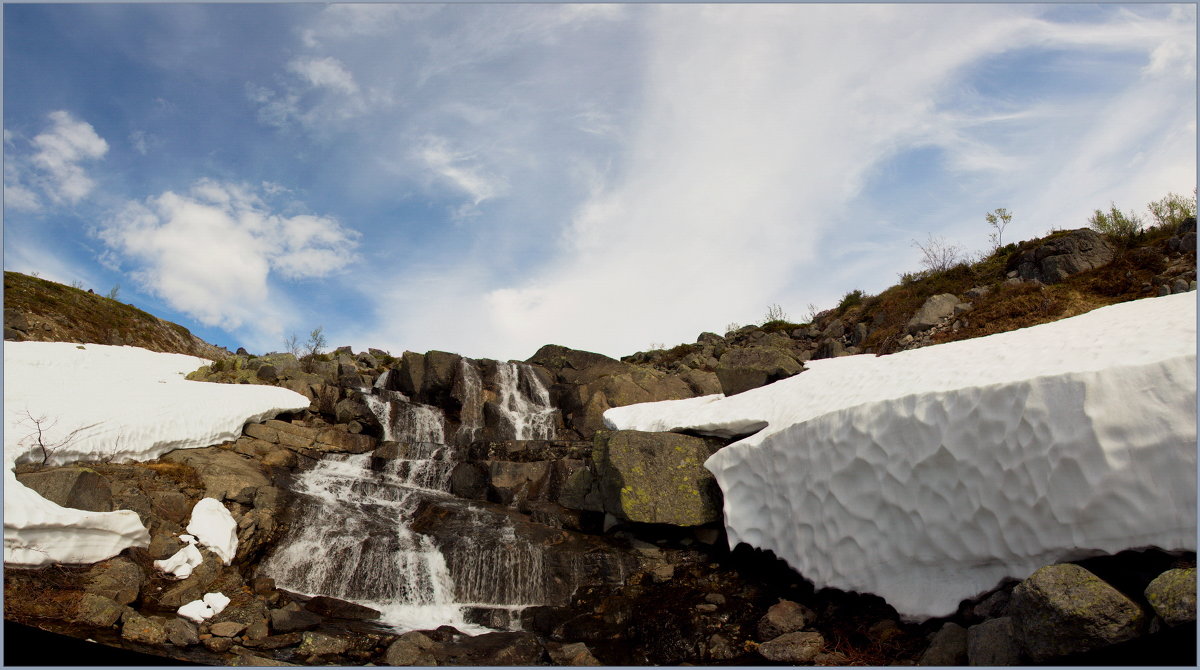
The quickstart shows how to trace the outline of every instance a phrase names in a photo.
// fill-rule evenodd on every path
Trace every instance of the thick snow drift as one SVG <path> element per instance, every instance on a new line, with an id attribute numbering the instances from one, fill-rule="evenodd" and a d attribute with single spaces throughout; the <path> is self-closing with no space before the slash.
<path id="1" fill-rule="evenodd" d="M 153 459 L 173 449 L 203 447 L 237 438 L 246 422 L 262 421 L 279 413 L 308 407 L 306 397 L 288 390 L 269 386 L 216 384 L 186 381 L 183 376 L 210 361 L 192 356 L 159 353 L 137 348 L 45 342 L 5 342 L 4 347 L 4 562 L 22 565 L 41 565 L 54 562 L 89 563 L 109 558 L 129 546 L 148 544 L 150 537 L 134 511 L 100 513 L 60 507 L 19 483 L 12 471 L 14 464 L 27 461 L 41 462 L 44 453 L 38 446 L 37 428 L 40 421 L 48 465 L 107 458 L 119 462 Z"/>
<path id="2" fill-rule="evenodd" d="M 879 594 L 904 615 L 915 618 L 950 615 L 961 600 L 993 587 L 1004 577 L 1023 578 L 1045 563 L 1145 546 L 1196 549 L 1196 293 L 1117 304 L 1076 317 L 1013 332 L 877 357 L 865 355 L 815 361 L 800 375 L 728 398 L 713 396 L 608 409 L 604 419 L 611 428 L 659 431 L 687 429 L 734 436 L 759 423 L 767 427 L 717 452 L 706 463 L 723 490 L 725 520 L 731 545 L 741 542 L 773 551 L 816 585 Z"/>
<path id="3" fill-rule="evenodd" d="M 212 550 L 226 565 L 230 565 L 236 553 L 238 543 L 236 522 L 227 508 L 214 498 L 204 498 L 196 503 L 191 514 L 191 519 L 186 529 L 190 533 L 202 544 Z"/>

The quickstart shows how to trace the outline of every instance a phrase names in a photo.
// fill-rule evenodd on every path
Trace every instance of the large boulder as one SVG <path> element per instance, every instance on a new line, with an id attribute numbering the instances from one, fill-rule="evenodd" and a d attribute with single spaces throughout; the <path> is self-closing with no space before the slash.
<path id="1" fill-rule="evenodd" d="M 1041 568 L 1014 589 L 1009 608 L 1017 638 L 1031 659 L 1038 662 L 1064 655 L 1090 651 L 1133 639 L 1141 633 L 1146 618 L 1141 609 L 1126 596 L 1084 568 L 1074 564 L 1058 564 Z"/>
<path id="2" fill-rule="evenodd" d="M 954 314 L 955 306 L 959 304 L 959 300 L 955 295 L 947 293 L 930 296 L 907 323 L 906 328 L 907 333 L 916 333 L 930 328 L 938 324 L 943 320 Z"/>
<path id="3" fill-rule="evenodd" d="M 542 665 L 546 652 L 535 634 L 524 632 L 494 632 L 471 637 L 456 639 L 453 643 L 440 645 L 433 650 L 440 665 L 504 666 Z"/>
<path id="4" fill-rule="evenodd" d="M 758 653 L 768 660 L 781 663 L 794 664 L 804 664 L 811 663 L 817 655 L 823 651 L 825 644 L 823 636 L 817 632 L 794 632 L 783 635 L 759 645 L 757 649 Z"/>
<path id="5" fill-rule="evenodd" d="M 44 498 L 64 507 L 99 512 L 108 512 L 113 510 L 112 492 L 108 479 L 94 470 L 85 467 L 72 466 L 43 471 L 17 474 L 17 478 L 22 484 L 35 491 Z"/>
<path id="6" fill-rule="evenodd" d="M 774 605 L 769 608 L 767 612 L 758 622 L 756 631 L 759 641 L 767 641 L 788 633 L 799 631 L 811 625 L 816 619 L 816 615 L 810 608 L 790 600 L 782 599 Z"/>
<path id="7" fill-rule="evenodd" d="M 1115 258 L 1115 248 L 1101 234 L 1089 229 L 1077 229 L 1047 238 L 1035 245 L 1029 246 L 1017 252 L 1009 261 L 1008 270 L 1016 270 L 1021 278 L 1026 280 L 1035 279 L 1047 283 L 1059 282 L 1074 274 L 1106 265 Z"/>
<path id="8" fill-rule="evenodd" d="M 953 622 L 947 622 L 932 638 L 929 646 L 917 662 L 919 666 L 957 666 L 968 665 L 968 630 Z"/>
<path id="9" fill-rule="evenodd" d="M 1019 644 L 1015 638 L 1013 617 L 1001 617 L 982 622 L 968 629 L 966 637 L 968 662 L 973 666 L 1008 666 L 1021 664 L 1022 658 Z"/>
<path id="10" fill-rule="evenodd" d="M 173 451 L 163 456 L 161 460 L 174 463 L 181 463 L 192 467 L 205 486 L 205 497 L 211 497 L 219 500 L 234 499 L 248 489 L 252 490 L 270 483 L 255 460 L 232 451 L 215 447 L 208 447 L 199 449 L 186 449 Z"/>
<path id="11" fill-rule="evenodd" d="M 596 434 L 593 457 L 598 470 L 599 488 L 605 510 L 618 518 L 636 522 L 669 524 L 680 526 L 695 526 L 719 520 L 721 516 L 720 492 L 712 475 L 703 465 L 705 460 L 725 444 L 720 440 L 672 433 L 654 433 L 635 431 L 601 431 Z"/>
<path id="12" fill-rule="evenodd" d="M 752 346 L 741 348 L 731 349 L 720 357 L 716 371 L 723 393 L 729 396 L 766 385 L 802 372 L 806 368 L 790 354 L 782 349 L 774 347 Z"/>
<path id="13" fill-rule="evenodd" d="M 122 605 L 129 605 L 137 599 L 146 580 L 146 576 L 142 568 L 129 558 L 118 556 L 95 565 L 88 573 L 88 581 L 84 589 L 87 592 L 108 598 Z"/>
<path id="14" fill-rule="evenodd" d="M 1145 596 L 1157 615 L 1169 626 L 1175 626 L 1187 623 L 1196 624 L 1196 598 L 1197 584 L 1195 568 L 1168 570 L 1157 577 L 1145 588 Z"/>

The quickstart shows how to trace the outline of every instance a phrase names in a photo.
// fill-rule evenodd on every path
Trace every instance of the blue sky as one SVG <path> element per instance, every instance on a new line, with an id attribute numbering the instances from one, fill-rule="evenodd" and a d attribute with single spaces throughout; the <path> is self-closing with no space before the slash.
<path id="1" fill-rule="evenodd" d="M 1196 21 L 1194 5 L 954 5 L 238 4 L 4 5 L 4 267 L 106 292 L 119 283 L 121 300 L 177 322 L 216 344 L 259 352 L 281 349 L 285 336 L 323 326 L 332 344 L 523 359 L 547 342 L 618 356 L 760 320 L 774 303 L 796 321 L 856 288 L 877 293 L 920 265 L 913 241 L 931 234 L 975 252 L 989 247 L 985 213 L 1002 206 L 1015 213 L 1006 242 L 1085 225 L 1090 212 L 1111 202 L 1133 211 L 1169 192 L 1190 193 L 1196 182 Z"/>

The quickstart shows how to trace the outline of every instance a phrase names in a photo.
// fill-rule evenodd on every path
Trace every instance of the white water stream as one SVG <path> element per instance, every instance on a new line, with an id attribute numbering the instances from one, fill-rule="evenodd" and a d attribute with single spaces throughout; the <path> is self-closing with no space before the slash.
<path id="1" fill-rule="evenodd" d="M 290 532 L 261 567 L 282 588 L 307 595 L 325 595 L 366 605 L 382 612 L 381 621 L 401 629 L 430 629 L 447 623 L 468 633 L 488 630 L 467 620 L 468 609 L 477 608 L 514 611 L 545 601 L 542 550 L 519 539 L 507 519 L 472 508 L 458 510 L 469 521 L 447 557 L 429 536 L 414 532 L 409 525 L 422 502 L 432 499 L 452 500 L 448 493 L 456 448 L 446 444 L 445 417 L 439 408 L 410 401 L 404 394 L 386 389 L 386 374 L 362 396 L 381 424 L 384 441 L 398 442 L 399 458 L 375 458 L 370 455 L 327 455 L 317 466 L 299 475 L 294 486 L 302 505 Z M 525 365 L 500 363 L 495 381 L 501 418 L 511 424 L 516 439 L 546 439 L 554 437 L 554 413 L 545 387 Z M 475 368 L 464 361 L 455 387 L 465 415 L 453 439 L 460 445 L 482 433 L 483 382 Z"/>

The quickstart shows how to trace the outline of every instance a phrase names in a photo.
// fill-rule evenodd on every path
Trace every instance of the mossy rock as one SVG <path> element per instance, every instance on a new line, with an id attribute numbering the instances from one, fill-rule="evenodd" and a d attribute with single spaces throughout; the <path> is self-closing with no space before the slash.
<path id="1" fill-rule="evenodd" d="M 681 526 L 695 526 L 721 520 L 721 495 L 713 476 L 703 465 L 705 460 L 725 444 L 720 440 L 672 433 L 655 433 L 635 431 L 599 431 L 594 438 L 594 458 L 598 469 L 599 489 L 605 511 L 618 518 L 641 523 L 657 523 Z"/>

